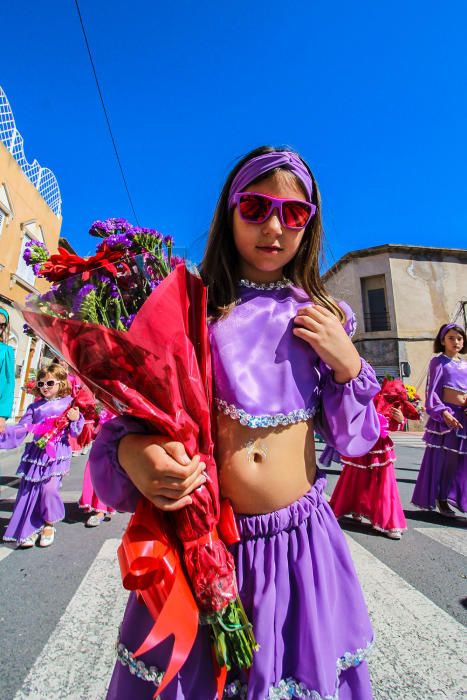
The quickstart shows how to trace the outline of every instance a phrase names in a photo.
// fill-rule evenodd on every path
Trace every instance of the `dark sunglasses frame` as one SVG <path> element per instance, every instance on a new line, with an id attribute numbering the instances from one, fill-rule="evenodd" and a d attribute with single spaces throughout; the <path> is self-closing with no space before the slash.
<path id="1" fill-rule="evenodd" d="M 237 206 L 240 218 L 249 223 L 258 224 L 264 223 L 271 215 L 273 211 L 277 208 L 279 212 L 280 221 L 284 227 L 294 230 L 301 230 L 306 227 L 310 220 L 314 215 L 316 211 L 316 205 L 310 202 L 306 201 L 287 198 L 279 198 L 262 193 L 252 192 L 241 192 L 233 194 L 232 203 Z M 249 218 L 242 214 L 241 207 L 241 203 L 242 197 L 247 197 L 252 196 L 261 198 L 269 203 L 269 207 L 265 216 L 259 219 Z M 303 206 L 304 209 L 308 209 L 308 217 L 305 223 L 299 226 L 294 226 L 287 224 L 284 218 L 283 207 L 288 204 L 297 204 Z"/>

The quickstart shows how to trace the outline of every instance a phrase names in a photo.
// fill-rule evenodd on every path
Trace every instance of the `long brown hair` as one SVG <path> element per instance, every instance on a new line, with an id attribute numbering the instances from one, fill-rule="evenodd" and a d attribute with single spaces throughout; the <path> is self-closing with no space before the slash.
<path id="1" fill-rule="evenodd" d="M 228 176 L 220 195 L 213 218 L 201 267 L 201 274 L 208 288 L 210 314 L 216 318 L 227 314 L 235 304 L 237 296 L 236 286 L 240 278 L 240 261 L 234 241 L 232 223 L 232 212 L 228 210 L 228 198 L 231 185 L 237 173 L 249 160 L 266 153 L 292 150 L 284 147 L 261 146 L 249 153 L 241 159 Z M 316 181 L 307 164 L 301 159 L 310 174 L 313 185 L 312 201 L 316 206 L 316 212 L 307 226 L 299 248 L 295 256 L 284 268 L 284 275 L 297 286 L 303 289 L 310 298 L 328 309 L 344 323 L 345 315 L 335 301 L 325 290 L 319 270 L 319 262 L 322 245 L 323 231 L 321 212 L 321 198 Z M 290 170 L 281 167 L 269 171 L 249 184 L 255 184 L 279 172 L 293 178 L 303 190 L 301 182 Z"/>

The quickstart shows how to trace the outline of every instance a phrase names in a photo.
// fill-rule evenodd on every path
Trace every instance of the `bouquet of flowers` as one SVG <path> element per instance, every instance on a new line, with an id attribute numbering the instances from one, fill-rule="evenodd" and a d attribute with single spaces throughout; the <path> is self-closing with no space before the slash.
<path id="1" fill-rule="evenodd" d="M 420 416 L 418 411 L 412 402 L 408 398 L 407 390 L 402 381 L 395 379 L 392 380 L 385 378 L 381 386 L 381 390 L 374 399 L 377 412 L 387 417 L 390 407 L 398 408 L 406 418 L 413 420 L 418 420 Z"/>
<path id="2" fill-rule="evenodd" d="M 421 397 L 417 392 L 415 387 L 412 385 L 405 385 L 407 393 L 407 397 L 410 403 L 412 403 L 420 415 L 424 412 L 424 408 Z"/>
<path id="3" fill-rule="evenodd" d="M 200 278 L 173 255 L 173 241 L 153 230 L 134 227 L 122 218 L 93 223 L 89 233 L 102 239 L 94 255 L 85 259 L 62 250 L 44 260 L 42 250 L 30 252 L 30 264 L 41 264 L 37 272 L 54 284 L 47 293 L 29 298 L 23 312 L 27 322 L 77 373 L 105 406 L 115 413 L 132 415 L 147 422 L 154 432 L 182 442 L 189 455 L 199 454 L 206 464 L 207 482 L 192 494 L 193 503 L 168 517 L 142 497 L 118 549 L 124 587 L 137 591 L 154 618 L 155 625 L 134 656 L 141 655 L 172 634 L 175 640 L 170 662 L 155 696 L 167 686 L 186 660 L 196 637 L 200 613 L 211 628 L 219 694 L 221 698 L 227 670 L 233 665 L 248 668 L 257 645 L 238 595 L 233 559 L 225 545 L 239 539 L 229 503 L 220 503 L 211 427 L 212 381 L 206 318 L 206 290 Z"/>

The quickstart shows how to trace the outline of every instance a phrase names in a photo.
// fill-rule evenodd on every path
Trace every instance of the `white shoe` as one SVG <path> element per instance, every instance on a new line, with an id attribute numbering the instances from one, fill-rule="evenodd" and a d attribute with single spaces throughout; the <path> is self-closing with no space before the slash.
<path id="1" fill-rule="evenodd" d="M 106 518 L 106 515 L 104 514 L 100 516 L 96 514 L 90 516 L 86 523 L 87 528 L 88 527 L 96 527 L 100 525 Z"/>
<path id="2" fill-rule="evenodd" d="M 33 548 L 37 540 L 39 533 L 34 533 L 21 542 L 19 546 L 21 548 Z"/>
<path id="3" fill-rule="evenodd" d="M 401 538 L 401 532 L 397 530 L 389 530 L 384 534 L 389 538 L 395 540 L 400 540 Z"/>
<path id="4" fill-rule="evenodd" d="M 39 544 L 40 547 L 47 547 L 53 544 L 54 540 L 55 532 L 55 527 L 50 526 L 46 526 L 53 531 L 50 535 L 45 535 L 42 531 Z"/>

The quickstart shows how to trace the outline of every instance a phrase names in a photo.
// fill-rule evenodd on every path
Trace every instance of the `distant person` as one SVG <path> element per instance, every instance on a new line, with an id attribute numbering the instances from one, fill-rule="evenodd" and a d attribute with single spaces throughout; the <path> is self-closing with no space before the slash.
<path id="1" fill-rule="evenodd" d="M 9 337 L 9 314 L 4 308 L 0 307 L 0 434 L 5 430 L 6 420 L 11 417 L 13 405 L 15 384 L 14 353 L 13 348 L 8 345 Z"/>
<path id="2" fill-rule="evenodd" d="M 103 502 L 97 495 L 95 491 L 91 480 L 89 459 L 86 464 L 83 478 L 82 491 L 78 505 L 82 509 L 91 515 L 86 522 L 86 527 L 94 527 L 98 526 L 105 520 L 110 520 L 112 515 L 115 511 L 114 509 Z M 93 439 L 95 438 L 104 424 L 109 420 L 116 416 L 106 409 L 102 409 L 99 414 L 99 419 L 93 435 Z"/>
<path id="3" fill-rule="evenodd" d="M 364 518 L 369 520 L 373 529 L 380 532 L 391 539 L 398 540 L 407 528 L 406 521 L 399 494 L 394 465 L 396 460 L 393 442 L 387 431 L 402 430 L 408 418 L 417 420 L 421 417 L 415 407 L 409 402 L 406 389 L 400 380 L 384 380 L 380 392 L 374 399 L 381 425 L 380 437 L 367 454 L 361 457 L 354 458 L 340 455 L 340 461 L 344 467 L 335 487 L 329 503 L 337 518 L 351 514 L 355 520 L 360 521 Z"/>
<path id="4" fill-rule="evenodd" d="M 8 425 L 0 437 L 0 449 L 11 449 L 20 445 L 29 433 L 33 433 L 34 439 L 26 445 L 17 473 L 21 480 L 12 515 L 3 539 L 8 542 L 13 542 L 23 548 L 33 547 L 40 533 L 40 547 L 47 547 L 53 543 L 55 534 L 54 524 L 64 518 L 65 510 L 60 494 L 62 478 L 70 469 L 71 460 L 70 435 L 77 436 L 81 432 L 84 420 L 77 407 L 68 408 L 72 401 L 71 391 L 66 372 L 60 365 L 53 364 L 37 373 L 36 388 L 39 399 L 31 404 L 17 425 Z M 42 436 L 53 431 L 55 420 L 65 413 L 69 422 L 46 447 L 39 446 L 38 442 Z"/>
<path id="5" fill-rule="evenodd" d="M 467 509 L 467 361 L 460 356 L 467 353 L 467 340 L 465 331 L 457 322 L 442 325 L 434 342 L 434 352 L 439 354 L 430 361 L 426 392 L 426 409 L 429 419 L 426 425 L 424 437 L 426 447 L 412 498 L 412 504 L 424 509 L 437 509 L 441 515 L 452 518 L 457 516 L 450 503 L 464 513 Z"/>

